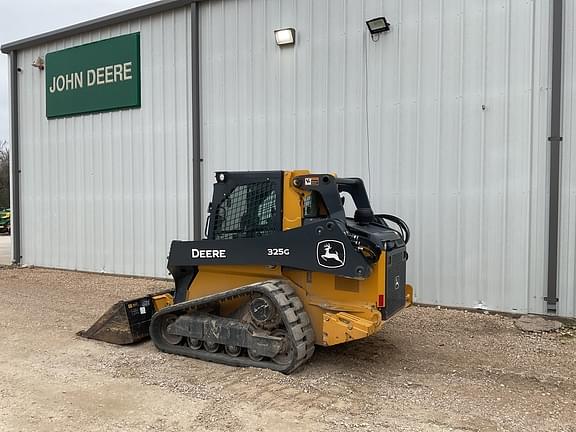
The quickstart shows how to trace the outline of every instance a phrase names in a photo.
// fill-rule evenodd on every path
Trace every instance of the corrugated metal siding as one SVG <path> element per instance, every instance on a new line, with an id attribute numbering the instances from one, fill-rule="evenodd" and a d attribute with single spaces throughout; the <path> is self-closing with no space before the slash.
<path id="1" fill-rule="evenodd" d="M 136 275 L 166 276 L 166 257 L 171 239 L 192 237 L 191 156 L 190 7 L 179 9 L 20 52 L 18 64 L 22 70 L 19 83 L 22 220 L 22 262 L 43 266 Z M 45 114 L 44 74 L 30 66 L 34 58 L 49 52 L 131 32 L 141 32 L 141 66 L 142 108 L 58 119 L 47 121 Z"/>
<path id="2" fill-rule="evenodd" d="M 546 131 L 548 96 L 549 2 L 498 0 L 482 1 L 448 0 L 223 0 L 200 4 L 203 171 L 207 181 L 217 169 L 284 169 L 303 168 L 365 178 L 376 210 L 395 213 L 406 219 L 414 233 L 410 246 L 409 279 L 415 286 L 418 302 L 524 312 L 544 312 L 546 254 Z M 365 30 L 365 20 L 385 14 L 393 29 L 375 44 Z M 274 44 L 273 29 L 295 26 L 298 40 L 294 48 L 279 48 Z M 209 180 L 203 189 L 206 203 L 212 191 Z"/>
<path id="3" fill-rule="evenodd" d="M 576 177 L 576 152 L 573 148 L 576 138 L 576 5 L 571 1 L 565 1 L 564 6 L 564 49 L 563 98 L 563 140 L 561 144 L 561 178 L 560 201 L 560 235 L 558 292 L 559 302 L 558 307 L 560 315 L 569 316 L 576 316 Z"/>

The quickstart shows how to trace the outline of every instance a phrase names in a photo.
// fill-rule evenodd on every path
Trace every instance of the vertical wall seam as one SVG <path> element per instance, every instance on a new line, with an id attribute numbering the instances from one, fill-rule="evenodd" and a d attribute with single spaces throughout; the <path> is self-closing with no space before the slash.
<path id="1" fill-rule="evenodd" d="M 290 162 L 290 166 L 294 166 L 298 163 L 299 155 L 297 147 L 298 141 L 298 135 L 297 124 L 298 120 L 297 116 L 298 108 L 298 97 L 297 86 L 293 83 L 293 96 L 291 117 L 292 123 L 292 140 L 290 144 L 292 145 L 292 158 Z M 293 50 L 293 82 L 295 83 L 297 75 L 298 67 L 298 59 L 297 50 Z M 293 0 L 294 15 L 293 16 L 293 22 L 297 24 L 298 10 L 298 5 L 296 0 Z"/>
<path id="2" fill-rule="evenodd" d="M 191 6 L 191 50 L 192 66 L 191 71 L 192 93 L 192 130 L 193 174 L 193 206 L 194 240 L 200 240 L 202 237 L 202 203 L 201 184 L 202 180 L 201 171 L 201 165 L 200 118 L 200 68 L 199 51 L 200 47 L 199 34 L 199 22 L 198 5 L 195 1 Z"/>
<path id="3" fill-rule="evenodd" d="M 532 216 L 533 194 L 531 190 L 534 177 L 533 167 L 534 153 L 534 127 L 535 109 L 534 105 L 535 97 L 534 93 L 535 85 L 535 72 L 536 64 L 535 60 L 536 38 L 536 2 L 532 2 L 530 24 L 531 22 L 530 55 L 530 81 L 528 111 L 528 123 L 530 126 L 528 130 L 528 142 L 530 143 L 528 160 L 530 161 L 529 172 L 529 188 L 527 192 L 527 227 L 525 240 L 527 247 L 527 251 L 525 263 L 526 273 L 525 272 L 526 288 L 526 306 L 529 311 L 531 307 L 530 296 L 531 298 L 531 285 L 530 287 L 531 271 L 530 264 L 532 257 L 533 236 L 531 235 L 532 227 Z"/>
<path id="4" fill-rule="evenodd" d="M 179 166 L 178 162 L 180 158 L 179 149 L 179 135 L 174 127 L 174 153 L 173 157 L 174 167 L 174 172 L 170 174 L 173 175 L 175 181 L 174 202 L 177 209 L 174 213 L 174 228 L 177 233 L 179 231 L 180 211 L 179 212 L 180 202 L 180 191 L 182 187 L 178 180 Z M 179 97 L 178 88 L 178 80 L 175 76 L 173 83 L 174 98 L 172 104 L 174 111 L 174 123 L 177 124 L 179 114 L 178 109 L 178 101 Z M 172 20 L 171 27 L 171 37 L 175 40 L 177 36 L 177 20 L 175 11 L 171 11 L 171 16 Z M 172 53 L 174 64 L 176 67 L 178 57 L 177 44 L 174 44 L 172 48 Z M 163 38 L 163 46 L 166 46 L 166 36 L 164 33 Z"/>
<path id="5" fill-rule="evenodd" d="M 365 155 L 367 163 L 367 182 L 366 190 L 370 194 L 373 183 L 370 160 L 371 159 L 370 124 L 368 93 L 369 86 L 368 63 L 368 49 L 367 34 L 361 33 L 362 45 L 362 83 L 361 88 L 362 98 L 361 123 L 365 129 L 363 135 L 365 139 L 366 152 L 361 152 Z M 348 54 L 346 37 L 347 29 L 347 23 L 346 14 L 343 14 L 345 36 L 344 37 L 344 52 L 345 64 L 343 69 L 342 88 L 346 89 L 347 69 L 347 58 Z M 346 119 L 347 107 L 347 90 L 343 91 L 343 106 L 342 110 Z M 366 8 L 366 2 L 362 0 L 362 16 L 365 20 L 367 15 Z M 347 121 L 343 120 L 343 135 L 347 140 Z M 345 145 L 343 150 L 344 156 L 344 160 L 347 160 L 346 147 Z"/>
<path id="6" fill-rule="evenodd" d="M 480 144 L 481 148 L 480 153 L 480 188 L 479 225 L 478 238 L 482 240 L 484 229 L 485 217 L 484 213 L 485 193 L 485 165 L 486 143 L 486 111 L 482 111 L 481 116 L 481 131 Z M 488 60 L 487 55 L 488 47 L 487 49 L 488 26 L 487 22 L 488 8 L 487 0 L 484 0 L 482 11 L 482 35 L 482 60 L 483 62 L 481 76 L 481 103 L 486 105 L 487 85 L 487 68 Z M 484 271 L 486 270 L 484 254 L 484 242 L 480 240 L 478 243 L 478 264 L 477 271 L 478 275 L 477 284 L 477 300 L 479 304 L 483 304 L 485 282 Z"/>
<path id="7" fill-rule="evenodd" d="M 397 82 L 395 98 L 396 132 L 396 166 L 400 167 L 402 162 L 401 155 L 401 99 L 402 95 L 401 91 L 402 83 L 402 64 L 401 60 L 402 56 L 401 46 L 403 27 L 402 23 L 403 17 L 402 0 L 397 0 L 398 22 L 396 26 L 397 30 L 396 45 L 396 70 Z M 399 168 L 396 172 L 395 181 L 395 186 L 394 190 L 396 191 L 394 206 L 395 211 L 399 213 L 400 200 L 402 171 Z"/>
<path id="8" fill-rule="evenodd" d="M 465 21 L 465 0 L 461 0 L 460 5 L 460 21 L 459 25 L 460 29 L 459 57 L 460 61 L 459 69 L 458 110 L 458 129 L 457 162 L 457 209 L 456 240 L 457 274 L 457 283 L 460 288 L 464 285 L 464 280 L 463 275 L 466 269 L 462 254 L 463 247 L 462 222 L 462 160 L 463 156 L 462 148 L 464 129 L 464 79 L 465 37 L 464 25 Z M 458 294 L 458 305 L 464 304 L 462 290 L 457 290 Z"/>
<path id="9" fill-rule="evenodd" d="M 443 52 L 444 4 L 444 0 L 440 0 L 440 8 L 437 26 L 436 27 L 438 33 L 437 40 L 437 71 L 436 84 L 437 88 L 436 115 L 435 165 L 436 170 L 435 183 L 436 202 L 435 204 L 436 220 L 440 221 L 442 219 L 441 210 L 442 201 L 441 176 L 441 156 L 442 128 L 442 109 L 443 87 Z M 436 298 L 440 298 L 439 290 L 442 285 L 442 263 L 444 260 L 442 256 L 442 252 L 435 253 L 436 269 L 435 273 L 436 279 Z M 437 245 L 442 243 L 444 224 L 440 224 L 440 227 L 435 232 L 435 239 Z"/>
<path id="10" fill-rule="evenodd" d="M 161 244 L 166 244 L 164 243 L 168 238 L 168 223 L 170 195 L 172 192 L 168 187 L 169 168 L 168 165 L 168 149 L 167 147 L 168 141 L 165 130 L 161 135 L 161 162 L 162 173 L 161 171 L 163 192 L 161 208 L 162 214 Z M 167 64 L 167 51 L 164 46 L 164 40 L 166 29 L 170 26 L 166 22 L 168 17 L 164 13 L 160 16 L 161 26 L 161 31 L 159 39 L 161 43 L 161 47 L 160 60 L 163 65 Z M 160 98 L 163 107 L 167 106 L 167 96 L 163 87 Z M 166 73 L 165 69 L 159 69 L 159 78 L 160 82 L 165 82 Z M 162 123 L 165 126 L 167 116 L 166 109 L 161 111 Z M 162 271 L 159 267 L 158 271 Z"/>
<path id="11" fill-rule="evenodd" d="M 422 72 L 422 0 L 418 0 L 418 4 L 417 33 L 416 37 L 417 41 L 416 57 L 417 59 L 416 100 L 412 102 L 416 104 L 416 119 L 415 160 L 416 164 L 415 171 L 415 192 L 416 200 L 415 204 L 416 214 L 415 220 L 416 232 L 422 232 L 422 219 L 421 214 L 422 204 L 421 175 L 421 154 L 420 150 L 421 128 Z M 423 263 L 420 258 L 417 265 L 416 276 L 416 281 L 423 281 Z M 423 257 L 423 247 L 422 242 L 418 242 L 417 253 L 417 257 Z M 435 297 L 434 302 L 439 301 Z"/>
<path id="12" fill-rule="evenodd" d="M 187 210 L 188 214 L 186 220 L 186 235 L 189 240 L 194 237 L 194 218 L 193 216 L 194 212 L 193 196 L 192 187 L 193 189 L 192 176 L 193 164 L 192 149 L 191 142 L 192 144 L 191 123 L 187 122 L 186 135 L 186 171 L 187 175 L 186 188 L 185 187 L 186 192 Z M 191 101 L 191 85 L 190 81 L 191 73 L 191 56 L 186 59 L 186 77 L 185 81 L 186 91 L 186 116 L 192 116 Z M 187 44 L 187 51 L 191 53 L 191 36 L 190 36 L 192 24 L 191 13 L 190 9 L 186 15 L 186 29 L 185 33 L 189 38 Z"/>
<path id="13" fill-rule="evenodd" d="M 314 122 L 311 120 L 314 114 L 313 110 L 314 92 L 314 86 L 311 81 L 309 95 L 307 103 L 308 103 L 308 110 L 310 119 L 309 122 L 309 145 L 308 145 L 310 161 L 312 166 L 316 166 L 316 162 L 314 159 L 314 152 L 312 143 L 314 142 L 313 138 Z M 312 77 L 314 76 L 313 58 L 313 54 L 314 48 L 312 42 L 314 35 L 314 10 L 312 5 L 313 3 L 311 0 L 308 4 L 309 19 L 308 26 L 310 33 L 309 37 L 310 39 L 309 56 L 308 60 L 309 64 L 309 76 Z"/>
<path id="14" fill-rule="evenodd" d="M 508 237 L 507 223 L 509 192 L 509 175 L 510 133 L 510 66 L 511 44 L 511 0 L 508 0 L 506 6 L 505 55 L 505 68 L 504 72 L 505 76 L 504 111 L 504 127 L 503 131 L 504 145 L 504 179 L 506 179 L 502 193 L 503 197 L 501 209 L 501 224 L 502 230 L 501 253 L 501 257 L 507 257 L 509 255 L 506 251 L 511 250 L 507 247 Z M 504 298 L 505 294 L 504 289 L 507 285 L 505 282 L 507 271 L 506 258 L 500 261 L 500 285 L 498 291 L 499 295 L 498 304 L 505 304 Z"/>
<path id="15" fill-rule="evenodd" d="M 576 69 L 575 34 L 574 19 L 576 16 L 576 11 L 572 2 L 570 11 L 571 23 L 572 24 L 570 29 L 572 37 L 570 46 L 571 52 L 570 74 L 564 76 L 574 76 Z M 568 203 L 569 208 L 567 214 L 574 215 L 574 205 L 573 198 L 574 194 L 572 185 L 573 177 L 573 171 L 568 169 L 568 179 L 566 180 L 568 185 Z M 575 244 L 570 248 L 570 242 L 566 242 L 566 249 L 570 249 L 571 258 L 568 262 L 572 263 L 569 267 L 571 273 L 568 280 L 572 281 L 571 286 L 574 286 L 575 266 Z M 571 80 L 569 90 L 566 94 L 571 95 L 570 100 L 570 107 L 568 112 L 573 114 L 575 106 L 574 89 L 574 80 Z M 572 161 L 572 146 L 564 146 L 563 151 L 564 160 Z M 576 316 L 576 290 L 572 291 L 572 303 L 569 315 Z M 570 222 L 569 229 L 569 235 L 563 238 L 575 239 L 575 231 L 574 224 Z M 574 122 L 573 120 L 568 124 L 569 132 L 564 134 L 567 136 L 574 137 Z M 565 305 L 560 304 L 562 310 L 567 311 L 568 305 L 568 298 L 571 296 L 562 296 L 566 301 Z M 568 15 L 564 13 L 566 20 Z"/>

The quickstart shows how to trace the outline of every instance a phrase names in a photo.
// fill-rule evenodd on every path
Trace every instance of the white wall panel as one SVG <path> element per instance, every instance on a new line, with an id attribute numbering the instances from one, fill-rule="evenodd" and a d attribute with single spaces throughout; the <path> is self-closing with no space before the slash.
<path id="1" fill-rule="evenodd" d="M 191 155 L 190 8 L 182 8 L 19 52 L 18 63 L 22 71 L 19 76 L 22 240 L 22 262 L 42 266 L 135 275 L 166 276 L 166 259 L 171 239 L 189 239 L 192 235 Z M 45 74 L 30 66 L 34 58 L 53 51 L 132 32 L 140 32 L 142 108 L 47 120 L 45 113 Z"/>
<path id="2" fill-rule="evenodd" d="M 360 176 L 365 178 L 375 209 L 404 217 L 414 232 L 409 248 L 409 281 L 414 283 L 418 302 L 522 312 L 544 312 L 547 216 L 546 211 L 546 132 L 549 91 L 548 86 L 550 2 L 497 0 L 216 0 L 200 4 L 203 171 L 205 202 L 210 199 L 213 170 L 310 168 L 319 171 L 334 171 L 343 176 Z M 365 20 L 384 14 L 392 24 L 392 30 L 373 43 L 366 31 Z M 280 48 L 274 44 L 273 29 L 293 26 L 297 32 L 297 46 Z"/>
<path id="3" fill-rule="evenodd" d="M 561 144 L 561 173 L 560 206 L 559 276 L 558 280 L 559 314 L 566 316 L 576 316 L 576 177 L 576 150 L 572 147 L 576 141 L 576 26 L 576 5 L 571 1 L 565 1 L 564 6 L 564 43 L 563 98 L 563 120 L 562 130 L 563 140 Z"/>

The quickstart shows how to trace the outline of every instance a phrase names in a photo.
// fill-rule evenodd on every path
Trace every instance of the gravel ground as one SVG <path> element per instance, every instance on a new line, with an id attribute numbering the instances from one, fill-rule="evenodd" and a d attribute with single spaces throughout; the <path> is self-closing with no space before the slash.
<path id="1" fill-rule="evenodd" d="M 423 307 L 411 307 L 390 321 L 377 335 L 362 341 L 330 348 L 318 348 L 311 362 L 290 376 L 263 370 L 234 368 L 156 352 L 150 341 L 126 348 L 78 338 L 74 333 L 89 326 L 115 300 L 166 288 L 166 282 L 39 269 L 0 268 L 0 431 L 8 431 L 253 431 L 282 430 L 305 431 L 351 430 L 356 431 L 576 431 L 576 332 L 570 328 L 547 334 L 524 334 L 516 328 L 511 317 Z"/>

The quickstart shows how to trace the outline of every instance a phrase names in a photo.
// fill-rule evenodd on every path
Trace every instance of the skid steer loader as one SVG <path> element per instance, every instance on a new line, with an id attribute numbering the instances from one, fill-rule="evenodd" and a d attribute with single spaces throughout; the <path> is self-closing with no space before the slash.
<path id="1" fill-rule="evenodd" d="M 272 171 L 268 172 L 217 172 L 206 228 L 206 239 L 198 241 L 172 241 L 167 266 L 175 282 L 175 289 L 116 303 L 91 327 L 80 335 L 117 344 L 128 344 L 150 337 L 157 348 L 165 352 L 231 365 L 261 367 L 289 374 L 312 357 L 315 345 L 329 346 L 364 338 L 376 332 L 384 321 L 412 302 L 412 288 L 405 281 L 409 229 L 399 217 L 373 213 L 362 179 L 340 178 L 330 174 L 313 174 L 307 171 Z M 353 218 L 346 216 L 343 196 L 350 195 L 356 209 Z"/>

